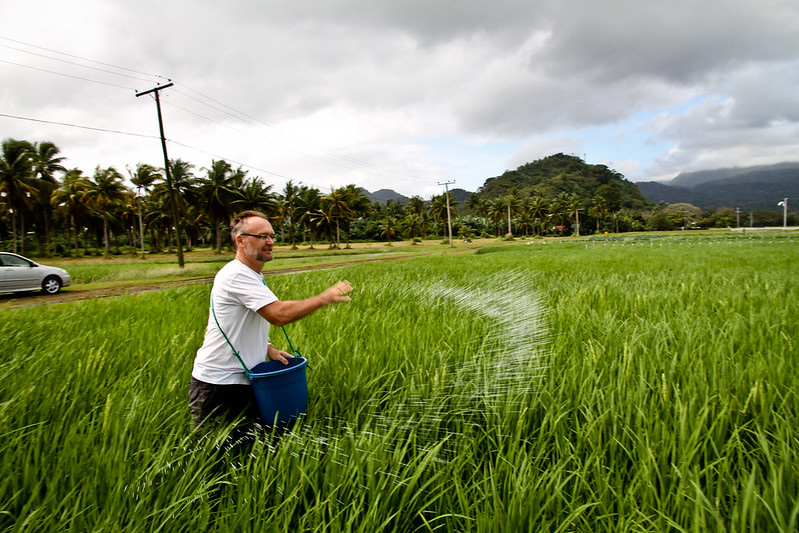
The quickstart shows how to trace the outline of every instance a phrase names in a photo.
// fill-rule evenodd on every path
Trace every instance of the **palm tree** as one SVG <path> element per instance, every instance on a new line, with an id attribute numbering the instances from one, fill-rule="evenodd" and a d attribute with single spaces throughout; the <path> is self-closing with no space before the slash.
<path id="1" fill-rule="evenodd" d="M 594 199 L 594 204 L 591 209 L 591 213 L 596 217 L 596 230 L 598 234 L 600 231 L 600 224 L 608 214 L 608 201 L 604 197 L 597 195 Z"/>
<path id="2" fill-rule="evenodd" d="M 56 182 L 54 174 L 57 172 L 65 173 L 67 169 L 61 163 L 67 158 L 59 156 L 60 150 L 54 143 L 45 141 L 40 143 L 34 143 L 30 152 L 32 166 L 35 175 L 41 179 L 51 182 Z"/>
<path id="3" fill-rule="evenodd" d="M 170 160 L 170 173 L 173 189 L 176 193 L 177 199 L 178 217 L 182 215 L 183 211 L 189 203 L 194 203 L 199 199 L 196 187 L 198 182 L 193 173 L 194 165 L 180 159 L 175 160 Z"/>
<path id="4" fill-rule="evenodd" d="M 505 203 L 502 197 L 497 197 L 487 200 L 486 205 L 487 216 L 494 225 L 495 231 L 499 237 L 501 233 L 501 222 L 505 215 L 506 210 Z"/>
<path id="5" fill-rule="evenodd" d="M 136 233 L 135 229 L 138 211 L 137 206 L 137 196 L 133 191 L 127 190 L 124 199 L 118 204 L 117 219 L 118 225 L 126 231 L 128 236 L 129 245 L 135 249 L 136 245 Z"/>
<path id="6" fill-rule="evenodd" d="M 351 196 L 345 188 L 339 188 L 331 191 L 331 193 L 322 198 L 325 207 L 327 218 L 335 223 L 336 231 L 335 247 L 338 248 L 340 245 L 340 226 L 341 220 L 348 220 L 352 217 L 353 209 L 351 202 Z"/>
<path id="7" fill-rule="evenodd" d="M 155 186 L 152 194 L 149 196 L 144 204 L 144 214 L 145 226 L 151 231 L 151 250 L 156 251 L 163 250 L 162 243 L 164 235 L 171 236 L 172 218 L 168 208 L 169 202 L 165 183 L 160 183 Z"/>
<path id="8" fill-rule="evenodd" d="M 141 258 L 145 259 L 144 244 L 144 231 L 142 211 L 142 189 L 146 192 L 162 177 L 157 168 L 151 165 L 139 163 L 134 171 L 128 168 L 128 172 L 131 177 L 131 181 L 137 188 L 136 201 L 138 209 L 138 215 L 140 234 L 141 254 Z"/>
<path id="9" fill-rule="evenodd" d="M 33 175 L 30 157 L 33 148 L 31 144 L 26 141 L 8 139 L 2 142 L 2 157 L 0 157 L 0 193 L 5 200 L 6 209 L 11 216 L 12 238 L 12 251 L 17 253 L 17 226 L 18 221 L 22 227 L 21 232 L 21 250 L 24 255 L 24 219 L 22 214 L 31 204 L 30 197 L 35 190 L 33 186 Z"/>
<path id="10" fill-rule="evenodd" d="M 65 158 L 58 155 L 61 151 L 54 143 L 46 141 L 39 143 L 35 143 L 31 146 L 29 154 L 33 175 L 38 179 L 34 182 L 36 203 L 41 210 L 40 214 L 43 225 L 42 231 L 44 235 L 44 240 L 40 242 L 40 251 L 49 251 L 50 245 L 50 230 L 52 214 L 51 196 L 58 185 L 55 173 L 59 172 L 65 173 L 66 169 L 62 164 Z"/>
<path id="11" fill-rule="evenodd" d="M 200 240 L 202 236 L 202 229 L 207 219 L 204 211 L 201 206 L 200 206 L 195 203 L 188 204 L 186 210 L 183 215 L 183 226 L 185 230 L 187 249 L 190 250 L 195 239 Z"/>
<path id="12" fill-rule="evenodd" d="M 378 227 L 381 236 L 385 236 L 388 240 L 388 245 L 391 246 L 391 242 L 392 237 L 396 234 L 399 227 L 399 224 L 396 217 L 389 215 L 383 219 L 380 223 Z"/>
<path id="13" fill-rule="evenodd" d="M 575 232 L 579 237 L 579 210 L 583 210 L 583 203 L 580 197 L 575 193 L 570 193 L 565 196 L 564 206 L 568 214 L 568 218 L 574 221 Z"/>
<path id="14" fill-rule="evenodd" d="M 180 159 L 176 159 L 169 162 L 172 187 L 176 197 L 175 204 L 175 212 L 178 219 L 173 221 L 176 234 L 176 241 L 178 249 L 179 263 L 183 269 L 182 249 L 182 245 L 179 241 L 182 235 L 182 229 L 185 216 L 189 205 L 199 201 L 199 197 L 196 189 L 197 181 L 193 173 L 194 165 Z"/>
<path id="15" fill-rule="evenodd" d="M 448 219 L 447 202 L 447 194 L 450 196 L 449 207 L 449 216 L 454 220 L 457 216 L 457 211 L 456 209 L 458 202 L 453 201 L 450 193 L 445 193 L 440 195 L 434 196 L 431 199 L 428 209 L 433 220 L 440 224 L 445 224 Z"/>
<path id="16" fill-rule="evenodd" d="M 404 218 L 401 225 L 407 237 L 408 237 L 413 241 L 415 238 L 420 237 L 425 234 L 425 222 L 423 217 L 421 214 L 411 213 Z"/>
<path id="17" fill-rule="evenodd" d="M 465 204 L 466 209 L 471 213 L 475 215 L 480 216 L 487 217 L 487 202 L 480 194 L 476 193 L 471 193 Z"/>
<path id="18" fill-rule="evenodd" d="M 568 220 L 571 209 L 571 198 L 569 194 L 561 191 L 553 200 L 552 199 L 550 212 L 556 219 L 557 225 L 565 225 L 565 222 Z"/>
<path id="19" fill-rule="evenodd" d="M 205 211 L 211 219 L 216 241 L 216 253 L 221 253 L 221 246 L 222 242 L 220 222 L 229 219 L 231 209 L 236 193 L 234 182 L 238 177 L 232 170 L 231 164 L 223 160 L 216 161 L 212 160 L 211 167 L 202 169 L 206 171 L 205 177 L 199 179 L 198 193 L 202 200 L 205 207 Z"/>
<path id="20" fill-rule="evenodd" d="M 531 218 L 538 223 L 539 233 L 543 225 L 548 213 L 548 208 L 546 200 L 542 197 L 538 195 L 533 196 L 526 200 L 526 209 Z"/>
<path id="21" fill-rule="evenodd" d="M 60 187 L 55 190 L 51 198 L 51 202 L 57 213 L 68 219 L 73 230 L 73 242 L 75 255 L 79 255 L 79 249 L 78 236 L 81 220 L 89 211 L 87 204 L 84 198 L 86 192 L 90 186 L 88 180 L 82 175 L 82 171 L 76 168 L 68 170 Z"/>
<path id="22" fill-rule="evenodd" d="M 330 213 L 328 206 L 329 201 L 325 201 L 324 197 L 320 197 L 321 206 L 320 209 L 311 211 L 307 213 L 309 223 L 318 231 L 323 231 L 327 234 L 330 243 L 329 248 L 338 247 L 333 236 L 333 229 L 336 225 L 336 221 Z"/>
<path id="23" fill-rule="evenodd" d="M 423 199 L 419 196 L 412 196 L 409 200 L 405 208 L 405 215 L 411 215 L 415 214 L 418 215 L 422 215 L 425 211 L 425 203 Z"/>
<path id="24" fill-rule="evenodd" d="M 138 163 L 133 171 L 128 167 L 127 168 L 131 181 L 138 189 L 142 189 L 146 192 L 159 180 L 163 179 L 163 176 L 157 167 L 144 163 Z"/>
<path id="25" fill-rule="evenodd" d="M 315 218 L 314 214 L 322 211 L 322 197 L 318 189 L 303 186 L 300 190 L 298 197 L 298 205 L 295 214 L 302 227 L 308 226 L 310 238 L 310 248 L 313 249 L 313 242 L 317 229 L 315 222 Z"/>
<path id="26" fill-rule="evenodd" d="M 512 227 L 512 215 L 517 214 L 521 207 L 521 202 L 518 191 L 515 187 L 514 187 L 509 190 L 508 194 L 501 198 L 507 210 L 507 217 L 508 227 L 507 236 L 513 236 Z"/>
<path id="27" fill-rule="evenodd" d="M 182 235 L 183 222 L 186 214 L 188 204 L 199 202 L 199 197 L 195 188 L 196 180 L 192 172 L 194 165 L 180 159 L 169 161 L 169 172 L 172 190 L 170 192 L 169 183 L 164 182 L 157 184 L 154 188 L 151 196 L 164 212 L 149 219 L 158 219 L 162 228 L 166 230 L 169 240 L 169 248 L 171 252 L 173 227 L 177 238 L 179 266 L 183 267 L 182 252 L 182 243 L 178 242 Z M 174 194 L 174 206 L 173 203 L 173 192 Z"/>
<path id="28" fill-rule="evenodd" d="M 277 204 L 276 195 L 271 191 L 273 186 L 265 184 L 260 177 L 246 178 L 238 189 L 236 197 L 232 203 L 236 211 L 249 210 L 253 210 L 260 211 L 268 216 L 274 219 L 277 211 Z"/>
<path id="29" fill-rule="evenodd" d="M 106 257 L 110 256 L 110 244 L 108 227 L 112 208 L 124 200 L 128 191 L 123 183 L 123 176 L 113 167 L 102 168 L 98 166 L 89 184 L 89 187 L 84 196 L 88 202 L 103 221 L 104 253 Z"/>
<path id="30" fill-rule="evenodd" d="M 346 231 L 347 239 L 346 248 L 350 249 L 350 232 L 349 223 L 352 218 L 368 217 L 372 210 L 372 201 L 367 197 L 362 188 L 358 187 L 354 184 L 350 184 L 344 187 L 344 188 L 351 210 L 351 216 L 345 219 L 346 223 Z"/>
<path id="31" fill-rule="evenodd" d="M 295 186 L 292 180 L 289 180 L 284 187 L 282 199 L 281 221 L 288 224 L 289 233 L 292 249 L 296 249 L 296 213 L 299 201 L 300 188 Z"/>

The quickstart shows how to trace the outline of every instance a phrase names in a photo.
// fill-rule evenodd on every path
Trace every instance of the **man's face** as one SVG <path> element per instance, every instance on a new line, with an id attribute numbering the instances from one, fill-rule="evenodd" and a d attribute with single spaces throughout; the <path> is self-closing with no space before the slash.
<path id="1" fill-rule="evenodd" d="M 273 242 L 272 238 L 266 240 L 248 235 L 240 235 L 239 238 L 243 244 L 245 255 L 261 263 L 269 262 L 273 259 Z M 274 238 L 274 231 L 269 221 L 259 217 L 249 217 L 245 222 L 245 233 L 257 235 L 269 235 Z"/>

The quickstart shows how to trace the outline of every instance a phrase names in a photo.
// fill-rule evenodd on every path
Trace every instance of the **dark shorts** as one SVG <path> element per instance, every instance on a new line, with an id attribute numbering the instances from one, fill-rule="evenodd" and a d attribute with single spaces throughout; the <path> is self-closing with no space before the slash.
<path id="1" fill-rule="evenodd" d="M 241 418 L 246 422 L 255 422 L 259 420 L 259 415 L 252 385 L 219 385 L 203 382 L 192 377 L 189 386 L 189 401 L 192 417 L 197 425 L 201 425 L 211 417 L 226 422 L 232 422 Z"/>

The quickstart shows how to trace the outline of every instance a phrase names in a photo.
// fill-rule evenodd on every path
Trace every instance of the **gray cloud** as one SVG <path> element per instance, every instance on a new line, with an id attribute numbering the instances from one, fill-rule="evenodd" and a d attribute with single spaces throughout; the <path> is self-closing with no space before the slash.
<path id="1" fill-rule="evenodd" d="M 73 74 L 127 87 L 123 90 L 0 63 L 0 70 L 8 81 L 0 90 L 0 105 L 19 114 L 136 131 L 153 131 L 153 104 L 131 96 L 132 88 L 143 90 L 172 77 L 177 87 L 163 95 L 172 136 L 183 143 L 291 176 L 324 176 L 328 182 L 386 179 L 370 177 L 369 169 L 329 164 L 330 152 L 367 160 L 386 174 L 417 172 L 434 181 L 430 173 L 463 173 L 473 189 L 529 154 L 545 149 L 568 152 L 585 145 L 584 131 L 603 126 L 646 130 L 650 143 L 641 140 L 620 158 L 623 148 L 590 154 L 599 162 L 621 159 L 639 181 L 719 161 L 725 166 L 747 164 L 752 158 L 780 160 L 799 148 L 795 130 L 799 117 L 796 89 L 799 73 L 799 5 L 793 0 L 630 1 L 418 0 L 377 2 L 364 0 L 290 2 L 245 0 L 226 2 L 127 0 L 111 3 L 89 0 L 64 6 L 61 2 L 13 0 L 0 6 L 2 19 L 22 21 L 5 37 L 136 70 L 135 79 L 63 64 L 3 47 L 0 59 Z M 8 136 L 40 135 L 66 139 L 90 158 L 91 141 L 57 130 L 4 122 Z M 477 164 L 464 164 L 483 140 L 507 148 L 481 152 Z M 461 151 L 449 147 L 436 162 L 436 139 L 455 139 Z M 411 193 L 419 176 L 394 181 L 394 187 Z M 215 104 L 209 109 L 206 95 L 235 109 L 235 118 Z M 283 130 L 309 140 L 310 149 L 282 135 Z M 132 143 L 117 143 L 120 160 L 135 164 L 123 146 Z M 657 117 L 644 125 L 628 122 L 640 116 Z M 31 15 L 44 11 L 53 16 L 44 20 Z"/>

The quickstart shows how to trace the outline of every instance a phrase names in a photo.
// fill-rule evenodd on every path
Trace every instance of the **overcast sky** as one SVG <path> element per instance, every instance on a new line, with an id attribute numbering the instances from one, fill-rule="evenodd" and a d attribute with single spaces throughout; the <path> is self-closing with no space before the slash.
<path id="1" fill-rule="evenodd" d="M 684 171 L 799 160 L 799 0 L 483 0 L 226 0 L 105 0 L 2 0 L 0 10 L 0 137 L 55 142 L 71 166 L 91 175 L 97 165 L 124 170 L 141 162 L 164 166 L 154 98 L 135 94 L 172 81 L 174 86 L 160 92 L 169 156 L 193 162 L 198 175 L 216 159 L 225 159 L 281 190 L 288 179 L 325 190 L 352 182 L 371 191 L 386 188 L 427 198 L 443 191 L 442 181 L 475 192 L 488 178 L 557 152 L 575 154 L 591 164 L 606 164 L 632 181 L 667 180 Z"/>

